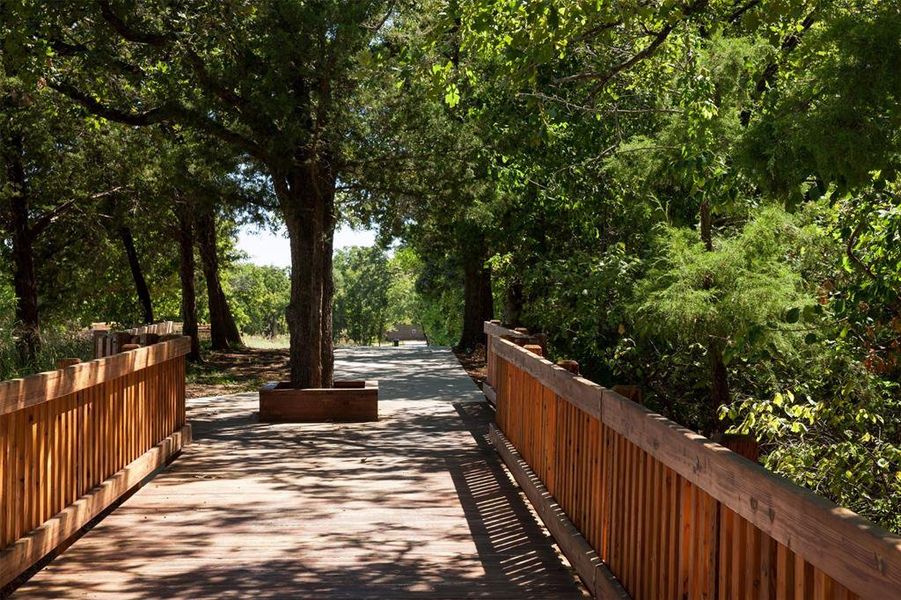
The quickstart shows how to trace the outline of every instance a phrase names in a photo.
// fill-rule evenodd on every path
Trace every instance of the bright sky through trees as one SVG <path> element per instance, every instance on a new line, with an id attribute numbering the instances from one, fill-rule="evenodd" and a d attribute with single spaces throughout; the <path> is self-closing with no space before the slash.
<path id="1" fill-rule="evenodd" d="M 250 262 L 260 265 L 269 265 L 283 267 L 290 266 L 289 242 L 283 227 L 275 233 L 265 229 L 259 229 L 251 225 L 240 228 L 238 235 L 238 249 L 246 253 Z M 355 230 L 343 225 L 335 234 L 335 250 L 352 246 L 373 246 L 376 234 L 375 230 Z"/>

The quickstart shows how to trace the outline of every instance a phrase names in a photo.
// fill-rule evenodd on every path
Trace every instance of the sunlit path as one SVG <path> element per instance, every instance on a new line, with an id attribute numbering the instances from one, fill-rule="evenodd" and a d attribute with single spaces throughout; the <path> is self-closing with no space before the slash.
<path id="1" fill-rule="evenodd" d="M 256 394 L 189 401 L 188 415 L 194 426 L 195 441 L 180 458 L 17 592 L 20 598 L 101 597 L 111 598 L 380 597 L 572 598 L 584 593 L 484 441 L 491 412 L 450 352 L 422 347 L 340 350 L 337 357 L 338 370 L 345 375 L 380 379 L 380 422 L 359 424 L 267 425 L 256 422 Z"/>

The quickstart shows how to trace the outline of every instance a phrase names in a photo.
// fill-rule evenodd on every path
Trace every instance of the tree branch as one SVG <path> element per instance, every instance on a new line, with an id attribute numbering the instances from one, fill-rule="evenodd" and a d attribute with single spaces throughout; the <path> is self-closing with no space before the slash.
<path id="1" fill-rule="evenodd" d="M 653 35 L 653 40 L 646 46 L 628 59 L 617 64 L 602 72 L 593 71 L 569 76 L 557 79 L 555 83 L 566 83 L 584 80 L 598 80 L 589 96 L 595 96 L 615 76 L 654 54 L 675 28 L 675 24 L 668 24 Z M 698 0 L 683 9 L 683 20 L 704 9 L 708 5 L 708 0 Z"/>
<path id="2" fill-rule="evenodd" d="M 96 0 L 104 19 L 123 39 L 130 42 L 144 44 L 161 49 L 169 49 L 177 40 L 176 35 L 141 31 L 132 27 L 116 14 L 108 0 Z M 227 105 L 239 111 L 247 111 L 248 106 L 246 100 L 234 91 L 213 77 L 202 58 L 190 48 L 184 48 L 184 54 L 187 62 L 195 73 L 201 86 L 214 95 Z"/>
<path id="3" fill-rule="evenodd" d="M 99 7 L 104 20 L 123 38 L 131 42 L 149 45 L 160 48 L 166 47 L 174 41 L 173 37 L 157 33 L 141 31 L 133 28 L 117 15 L 110 4 L 107 0 L 97 0 L 96 2 Z"/>
<path id="4" fill-rule="evenodd" d="M 30 232 L 33 238 L 36 238 L 60 216 L 75 206 L 77 199 L 73 198 L 62 203 L 40 216 L 30 228 Z M 124 189 L 124 186 L 117 186 L 112 189 L 90 195 L 89 199 L 97 199 L 114 194 Z"/>
<path id="5" fill-rule="evenodd" d="M 793 51 L 799 44 L 804 33 L 810 29 L 816 20 L 816 8 L 801 22 L 801 31 L 793 33 L 786 37 L 780 46 L 781 54 L 775 60 L 767 65 L 757 82 L 755 89 L 758 96 L 762 94 L 771 85 L 778 73 L 779 67 L 779 58 Z"/>
<path id="6" fill-rule="evenodd" d="M 141 112 L 124 111 L 107 105 L 84 93 L 66 82 L 51 81 L 47 84 L 53 89 L 68 97 L 84 107 L 93 114 L 109 120 L 133 126 L 147 126 L 164 122 L 175 117 L 176 111 L 173 105 L 166 104 Z"/>
<path id="7" fill-rule="evenodd" d="M 72 99 L 92 113 L 108 120 L 134 126 L 148 126 L 173 121 L 187 124 L 227 142 L 235 145 L 254 157 L 266 162 L 268 156 L 261 146 L 251 139 L 230 129 L 209 116 L 195 112 L 175 103 L 167 103 L 143 112 L 133 112 L 109 106 L 82 92 L 70 84 L 63 82 L 51 81 L 48 85 L 53 89 Z"/>

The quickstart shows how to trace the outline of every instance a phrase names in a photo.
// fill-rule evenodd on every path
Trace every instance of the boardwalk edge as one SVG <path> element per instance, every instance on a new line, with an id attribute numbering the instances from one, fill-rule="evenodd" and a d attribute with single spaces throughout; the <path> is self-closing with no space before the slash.
<path id="1" fill-rule="evenodd" d="M 121 497 L 140 485 L 148 478 L 163 468 L 172 457 L 191 441 L 191 424 L 186 424 L 129 464 L 27 535 L 0 552 L 0 590 L 59 547 Z"/>
<path id="2" fill-rule="evenodd" d="M 508 468 L 566 557 L 574 567 L 594 598 L 625 600 L 630 598 L 619 582 L 583 536 L 573 524 L 529 466 L 505 436 L 495 425 L 491 424 L 489 428 L 489 437 L 496 450 Z"/>

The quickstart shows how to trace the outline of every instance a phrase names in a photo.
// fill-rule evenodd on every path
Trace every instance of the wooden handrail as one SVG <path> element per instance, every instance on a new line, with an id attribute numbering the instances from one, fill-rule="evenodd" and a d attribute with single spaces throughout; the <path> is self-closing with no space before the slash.
<path id="1" fill-rule="evenodd" d="M 190 338 L 184 337 L 17 380 L 0 382 L 0 590 L 65 541 L 117 499 L 171 459 L 191 437 L 185 411 L 185 356 L 190 348 Z"/>
<path id="2" fill-rule="evenodd" d="M 123 376 L 134 371 L 146 368 L 186 354 L 190 351 L 190 337 L 181 337 L 177 339 L 70 366 L 65 368 L 0 382 L 0 416 L 55 399 Z"/>
<path id="3" fill-rule="evenodd" d="M 521 333 L 509 328 L 504 327 L 496 323 L 486 321 L 483 326 L 483 330 L 487 335 L 497 337 L 508 337 L 518 339 L 529 339 L 531 336 Z"/>
<path id="4" fill-rule="evenodd" d="M 811 585 L 814 598 L 827 598 L 846 590 L 865 598 L 895 598 L 901 589 L 901 538 L 697 434 L 609 390 L 569 372 L 507 340 L 492 335 L 489 346 L 497 362 L 497 424 L 554 494 L 567 497 L 561 503 L 572 521 L 589 523 L 593 531 L 584 532 L 600 546 L 595 548 L 617 577 L 623 578 L 633 597 L 652 597 L 641 577 L 662 580 L 679 574 L 663 574 L 658 563 L 656 572 L 642 574 L 629 539 L 608 520 L 614 514 L 631 519 L 649 518 L 651 523 L 637 526 L 653 529 L 654 516 L 647 506 L 659 502 L 660 511 L 691 522 L 689 527 L 710 526 L 703 539 L 688 540 L 702 547 L 669 547 L 669 552 L 702 552 L 711 579 L 700 586 L 707 591 L 742 584 L 771 576 L 757 573 L 764 565 L 774 571 L 773 591 L 800 568 L 802 574 L 789 581 L 797 589 Z M 569 482 L 578 489 L 554 489 L 558 454 L 571 453 L 577 463 L 590 455 L 597 464 L 580 472 L 591 481 Z M 740 536 L 769 539 L 775 546 L 770 553 L 760 541 L 760 556 L 750 557 L 731 547 Z M 672 507 L 678 482 L 688 490 L 697 514 L 691 517 Z M 684 535 L 658 518 L 657 531 L 641 529 L 644 543 L 663 544 L 652 536 Z M 596 425 L 579 424 L 583 418 L 596 421 Z M 631 559 L 615 555 L 632 551 Z M 729 597 L 728 589 L 719 589 L 722 597 Z M 565 439 L 565 448 L 554 447 Z M 657 588 L 657 597 L 667 597 Z M 631 515 L 633 509 L 645 516 Z M 744 558 L 749 564 L 736 563 Z"/>

